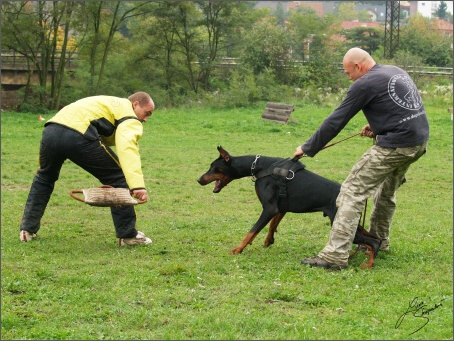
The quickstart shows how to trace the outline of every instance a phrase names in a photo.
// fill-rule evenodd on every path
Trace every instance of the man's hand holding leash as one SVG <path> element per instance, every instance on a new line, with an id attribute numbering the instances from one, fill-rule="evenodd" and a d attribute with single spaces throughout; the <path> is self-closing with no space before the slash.
<path id="1" fill-rule="evenodd" d="M 371 129 L 369 123 L 362 128 L 362 129 L 360 133 L 360 136 L 365 136 L 370 138 L 374 138 L 374 134 Z"/>
<path id="2" fill-rule="evenodd" d="M 307 156 L 301 148 L 301 146 L 298 146 L 296 149 L 295 153 L 294 154 L 294 158 L 297 159 L 301 159 L 299 158 L 303 157 Z"/>

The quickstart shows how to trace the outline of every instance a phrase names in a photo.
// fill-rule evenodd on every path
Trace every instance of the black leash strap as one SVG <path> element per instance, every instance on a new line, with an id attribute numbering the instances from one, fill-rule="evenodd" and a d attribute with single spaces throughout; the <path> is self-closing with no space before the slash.
<path id="1" fill-rule="evenodd" d="M 362 227 L 365 228 L 365 223 L 367 208 L 367 204 L 368 200 L 366 199 L 364 210 L 363 214 Z"/>

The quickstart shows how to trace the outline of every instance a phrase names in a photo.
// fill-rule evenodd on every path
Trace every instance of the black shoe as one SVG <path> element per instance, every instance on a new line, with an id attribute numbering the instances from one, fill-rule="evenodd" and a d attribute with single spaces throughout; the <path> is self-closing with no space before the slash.
<path id="1" fill-rule="evenodd" d="M 310 258 L 306 258 L 301 261 L 302 264 L 307 264 L 311 266 L 309 267 L 319 267 L 328 269 L 339 270 L 344 269 L 348 267 L 348 265 L 343 265 L 331 263 L 324 260 L 317 256 Z"/>
<path id="2" fill-rule="evenodd" d="M 376 258 L 380 247 L 381 241 L 382 240 L 377 237 L 373 237 L 369 235 L 364 234 L 358 229 L 357 228 L 353 242 L 353 244 L 357 244 L 358 245 L 363 244 L 368 245 L 373 248 L 374 255 L 374 259 Z M 363 247 L 361 245 L 360 247 L 360 251 L 363 251 Z M 364 249 L 368 249 L 366 248 L 364 247 Z"/>
<path id="3" fill-rule="evenodd" d="M 364 244 L 366 244 L 372 247 L 373 248 L 374 258 L 374 259 L 376 258 L 380 247 L 381 241 L 381 240 L 371 237 L 364 236 Z"/>

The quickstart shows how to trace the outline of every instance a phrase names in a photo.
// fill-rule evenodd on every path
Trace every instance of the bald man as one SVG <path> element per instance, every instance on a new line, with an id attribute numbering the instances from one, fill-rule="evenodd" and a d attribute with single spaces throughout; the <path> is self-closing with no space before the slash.
<path id="1" fill-rule="evenodd" d="M 368 123 L 363 128 L 359 135 L 374 139 L 374 144 L 355 164 L 342 186 L 336 202 L 338 210 L 332 226 L 329 240 L 323 250 L 315 257 L 302 259 L 302 263 L 315 267 L 338 269 L 347 268 L 349 252 L 351 251 L 355 233 L 367 200 L 372 195 L 374 204 L 370 219 L 370 233 L 382 239 L 379 251 L 389 251 L 391 225 L 396 206 L 396 191 L 405 180 L 405 175 L 411 164 L 418 160 L 425 153 L 429 135 L 429 125 L 424 106 L 417 88 L 410 76 L 403 70 L 395 66 L 377 64 L 367 52 L 359 48 L 352 48 L 344 55 L 343 64 L 345 72 L 353 82 L 350 86 L 346 96 L 342 102 L 322 123 L 315 133 L 301 146 L 297 147 L 294 156 L 299 157 L 306 156 L 313 157 L 330 141 L 336 136 L 359 111 L 363 112 Z"/>

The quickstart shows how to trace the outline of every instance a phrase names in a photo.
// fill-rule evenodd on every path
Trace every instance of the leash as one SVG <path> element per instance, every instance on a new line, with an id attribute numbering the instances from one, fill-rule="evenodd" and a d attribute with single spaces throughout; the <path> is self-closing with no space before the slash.
<path id="1" fill-rule="evenodd" d="M 325 146 L 325 147 L 322 148 L 322 150 L 330 147 L 344 141 L 354 137 L 358 135 L 360 135 L 360 133 L 356 133 L 358 134 L 355 134 L 349 137 L 345 138 L 341 140 Z"/>
<path id="2" fill-rule="evenodd" d="M 354 137 L 360 135 L 360 133 L 357 133 L 348 137 L 338 141 L 325 146 L 320 150 L 322 150 L 328 148 L 337 144 L 344 141 Z M 307 157 L 307 155 L 306 154 L 302 154 L 304 155 L 294 157 L 292 160 L 292 161 L 296 161 L 302 157 Z"/>
<path id="3" fill-rule="evenodd" d="M 365 229 L 365 222 L 367 209 L 367 205 L 368 199 L 366 199 L 364 210 L 363 215 L 362 219 L 363 217 L 362 224 L 362 228 Z"/>

